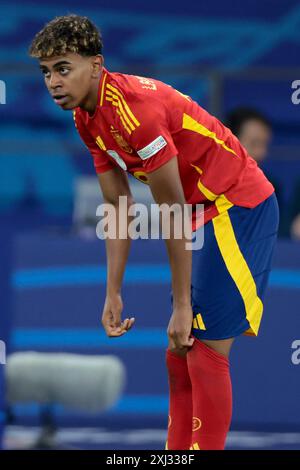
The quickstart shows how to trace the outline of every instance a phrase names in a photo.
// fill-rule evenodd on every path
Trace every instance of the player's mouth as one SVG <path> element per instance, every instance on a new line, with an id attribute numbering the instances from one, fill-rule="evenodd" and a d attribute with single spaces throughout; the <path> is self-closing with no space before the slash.
<path id="1" fill-rule="evenodd" d="M 58 105 L 63 106 L 61 105 L 65 105 L 68 101 L 69 99 L 68 95 L 62 95 L 56 94 L 58 95 L 53 95 L 54 102 Z"/>

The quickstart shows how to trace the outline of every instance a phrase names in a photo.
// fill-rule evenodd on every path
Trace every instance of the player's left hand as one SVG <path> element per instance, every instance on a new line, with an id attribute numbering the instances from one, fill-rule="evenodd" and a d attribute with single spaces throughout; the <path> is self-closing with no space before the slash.
<path id="1" fill-rule="evenodd" d="M 106 332 L 107 336 L 112 337 L 118 337 L 123 335 L 131 329 L 135 321 L 134 317 L 130 318 L 126 318 L 123 322 L 121 318 L 123 307 L 123 303 L 120 294 L 116 294 L 114 295 L 109 295 L 106 297 L 105 304 L 103 309 L 102 318 L 102 324 Z"/>
<path id="2" fill-rule="evenodd" d="M 194 338 L 191 337 L 192 324 L 193 320 L 193 314 L 191 306 L 183 306 L 174 308 L 167 330 L 169 339 L 176 347 L 181 350 L 192 346 L 194 342 Z"/>

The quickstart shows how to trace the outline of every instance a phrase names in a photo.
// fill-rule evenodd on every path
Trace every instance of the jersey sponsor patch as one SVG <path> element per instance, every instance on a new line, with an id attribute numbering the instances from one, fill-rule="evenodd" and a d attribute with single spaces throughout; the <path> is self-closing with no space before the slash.
<path id="1" fill-rule="evenodd" d="M 142 149 L 137 151 L 138 154 L 142 160 L 145 160 L 149 158 L 154 155 L 167 145 L 167 143 L 163 136 L 159 136 L 152 142 L 148 145 Z"/>
<path id="2" fill-rule="evenodd" d="M 127 170 L 127 166 L 125 162 L 119 155 L 116 151 L 112 150 L 107 150 L 107 152 L 118 164 L 125 172 Z"/>

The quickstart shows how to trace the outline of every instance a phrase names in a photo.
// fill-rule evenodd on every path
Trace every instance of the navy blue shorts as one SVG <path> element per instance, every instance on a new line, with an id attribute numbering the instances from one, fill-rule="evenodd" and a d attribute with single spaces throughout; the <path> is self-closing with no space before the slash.
<path id="1" fill-rule="evenodd" d="M 235 206 L 217 216 L 204 226 L 204 245 L 202 249 L 193 251 L 192 270 L 192 304 L 194 316 L 192 334 L 199 339 L 224 339 L 237 336 L 243 333 L 257 336 L 263 311 L 263 301 L 270 271 L 273 251 L 277 236 L 279 217 L 278 205 L 275 193 L 253 209 Z"/>

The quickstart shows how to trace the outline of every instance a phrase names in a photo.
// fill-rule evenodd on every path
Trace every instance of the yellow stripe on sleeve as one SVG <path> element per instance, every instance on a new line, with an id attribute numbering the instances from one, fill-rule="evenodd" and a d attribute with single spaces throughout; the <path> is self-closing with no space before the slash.
<path id="1" fill-rule="evenodd" d="M 190 130 L 195 132 L 205 137 L 211 138 L 213 140 L 218 144 L 222 146 L 225 150 L 235 155 L 236 155 L 235 151 L 227 146 L 226 146 L 225 142 L 217 137 L 215 132 L 211 131 L 203 125 L 194 119 L 190 116 L 184 113 L 183 116 L 183 123 L 182 125 L 183 129 Z"/>

